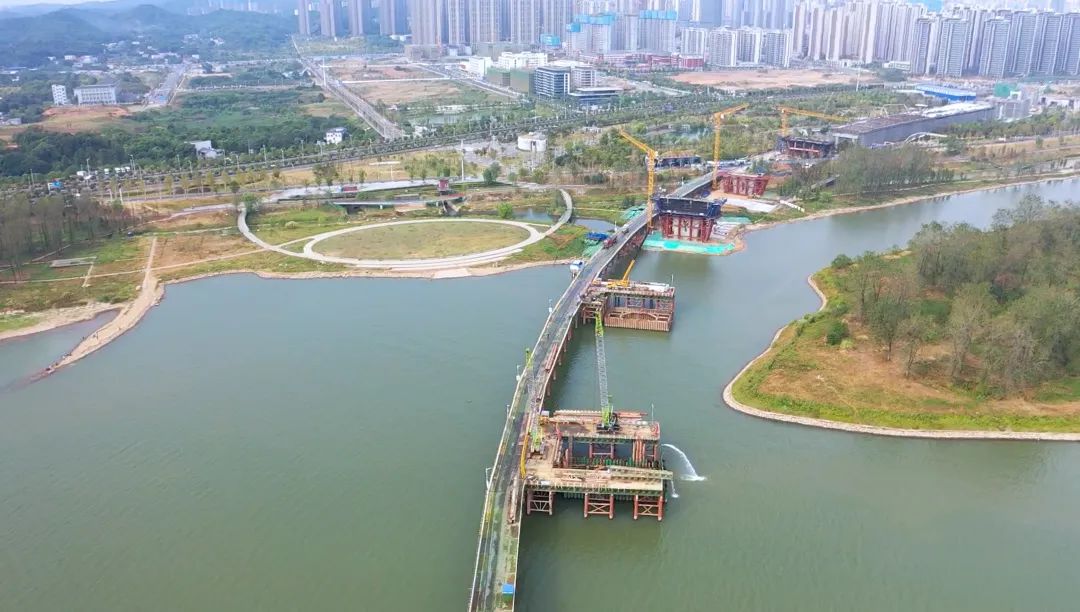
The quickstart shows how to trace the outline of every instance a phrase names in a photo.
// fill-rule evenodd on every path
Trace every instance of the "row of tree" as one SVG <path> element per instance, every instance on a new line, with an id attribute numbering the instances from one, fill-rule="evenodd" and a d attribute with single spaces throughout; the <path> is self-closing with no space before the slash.
<path id="1" fill-rule="evenodd" d="M 881 344 L 887 358 L 892 358 L 896 347 L 901 348 L 908 376 L 922 376 L 918 367 L 920 350 L 931 344 L 943 344 L 948 350 L 948 374 L 954 381 L 1005 394 L 1017 393 L 1038 383 L 1080 373 L 1080 209 L 1046 202 L 1029 195 L 1014 209 L 999 212 L 991 229 L 984 231 L 965 225 L 944 226 L 935 222 L 924 227 L 909 244 L 910 256 L 897 259 L 868 253 L 853 260 L 842 255 L 833 262 L 837 278 L 852 303 L 841 302 L 837 307 L 850 310 Z M 839 341 L 846 333 L 839 322 L 828 340 Z"/>
<path id="2" fill-rule="evenodd" d="M 27 261 L 40 254 L 55 252 L 79 243 L 117 234 L 133 226 L 135 220 L 130 211 L 119 204 L 108 204 L 92 198 L 55 195 L 34 200 L 23 194 L 5 195 L 0 200 L 0 258 L 11 270 L 14 277 L 19 278 L 22 267 Z"/>
<path id="3" fill-rule="evenodd" d="M 897 147 L 869 149 L 859 147 L 849 147 L 833 160 L 807 167 L 796 168 L 789 179 L 778 189 L 783 196 L 798 195 L 806 196 L 828 184 L 832 184 L 838 193 L 870 194 L 917 186 L 952 181 L 955 176 L 953 170 L 942 167 L 937 155 L 913 144 Z"/>

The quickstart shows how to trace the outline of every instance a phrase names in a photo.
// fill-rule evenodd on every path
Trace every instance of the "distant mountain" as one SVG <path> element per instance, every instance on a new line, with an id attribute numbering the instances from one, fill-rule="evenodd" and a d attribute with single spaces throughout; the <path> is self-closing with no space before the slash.
<path id="1" fill-rule="evenodd" d="M 188 15 L 166 8 L 180 4 L 174 0 L 166 5 L 145 4 L 145 0 L 136 6 L 109 11 L 87 4 L 72 8 L 62 8 L 45 14 L 16 17 L 0 20 L 0 57 L 5 65 L 39 66 L 48 63 L 48 56 L 79 55 L 99 55 L 104 44 L 137 38 L 161 51 L 183 51 L 185 34 L 197 34 L 205 39 L 214 38 L 225 41 L 219 50 L 234 51 L 265 49 L 286 43 L 295 26 L 291 17 L 246 12 L 214 11 L 206 14 Z M 107 4 L 122 5 L 131 0 L 119 0 Z M 181 4 L 191 6 L 186 0 Z"/>

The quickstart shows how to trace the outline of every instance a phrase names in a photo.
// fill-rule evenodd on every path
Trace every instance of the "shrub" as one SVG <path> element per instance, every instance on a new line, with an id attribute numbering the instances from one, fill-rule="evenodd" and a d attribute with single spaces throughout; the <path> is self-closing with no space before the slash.
<path id="1" fill-rule="evenodd" d="M 826 341 L 828 345 L 833 346 L 839 345 L 844 340 L 850 336 L 848 325 L 841 320 L 835 320 L 830 326 L 826 335 Z"/>
<path id="2" fill-rule="evenodd" d="M 836 256 L 831 263 L 832 268 L 837 270 L 844 269 L 852 265 L 853 261 L 850 257 L 844 254 L 839 254 L 841 255 Z"/>

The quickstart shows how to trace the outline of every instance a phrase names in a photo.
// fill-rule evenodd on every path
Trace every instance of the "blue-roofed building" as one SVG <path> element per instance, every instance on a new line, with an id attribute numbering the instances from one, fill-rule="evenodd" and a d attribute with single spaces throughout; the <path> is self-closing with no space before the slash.
<path id="1" fill-rule="evenodd" d="M 925 84 L 915 86 L 914 89 L 921 92 L 925 95 L 951 102 L 973 102 L 977 100 L 977 95 L 975 91 L 935 84 Z"/>

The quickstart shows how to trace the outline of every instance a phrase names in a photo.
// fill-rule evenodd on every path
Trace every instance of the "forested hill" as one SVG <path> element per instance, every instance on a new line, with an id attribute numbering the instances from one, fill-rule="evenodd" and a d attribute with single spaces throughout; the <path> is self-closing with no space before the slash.
<path id="1" fill-rule="evenodd" d="M 221 10 L 203 15 L 183 15 L 152 5 L 141 5 L 131 9 L 113 12 L 69 8 L 42 15 L 0 20 L 0 56 L 4 65 L 33 67 L 47 64 L 50 56 L 59 57 L 66 55 L 96 55 L 102 53 L 104 44 L 128 40 L 137 40 L 160 51 L 197 52 L 213 49 L 221 51 L 238 51 L 272 49 L 285 44 L 295 25 L 292 19 L 286 16 Z M 190 34 L 198 34 L 202 42 L 185 42 L 184 37 Z M 224 42 L 219 45 L 209 42 L 215 38 Z"/>

